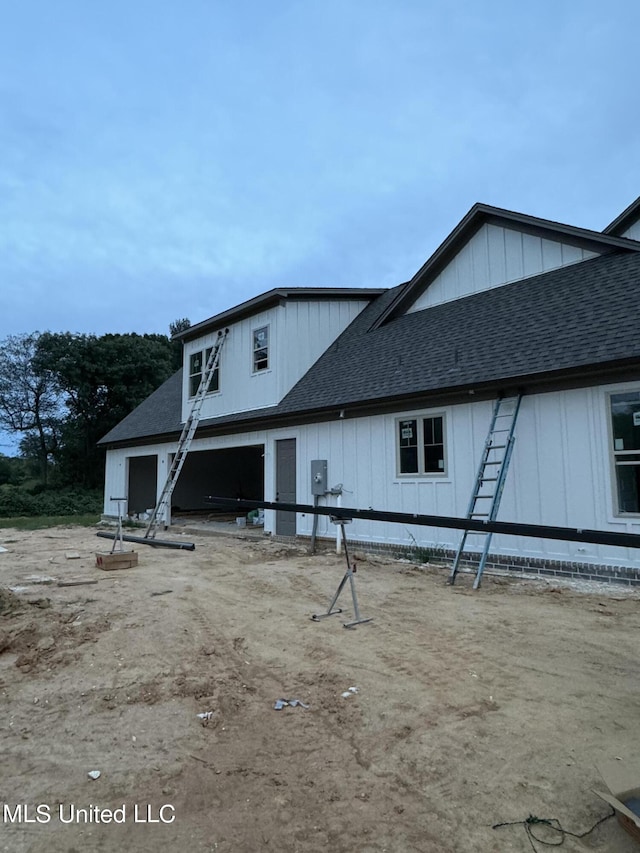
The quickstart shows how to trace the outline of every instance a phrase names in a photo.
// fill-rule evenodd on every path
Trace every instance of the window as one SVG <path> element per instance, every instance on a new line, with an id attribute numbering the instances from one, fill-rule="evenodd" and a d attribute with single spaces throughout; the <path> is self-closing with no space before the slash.
<path id="1" fill-rule="evenodd" d="M 268 369 L 269 365 L 268 351 L 269 347 L 269 327 L 267 326 L 253 330 L 253 372 L 256 373 Z"/>
<path id="2" fill-rule="evenodd" d="M 191 354 L 189 364 L 189 397 L 195 397 L 201 382 L 203 369 L 206 365 L 213 348 L 211 347 L 203 351 L 196 352 Z M 219 390 L 219 368 L 217 367 L 212 376 L 209 382 L 207 393 L 215 392 Z"/>
<path id="3" fill-rule="evenodd" d="M 640 514 L 640 391 L 615 394 L 610 396 L 614 464 L 617 493 L 617 506 L 620 513 Z"/>
<path id="4" fill-rule="evenodd" d="M 445 474 L 444 429 L 444 415 L 437 415 L 397 420 L 398 471 L 399 475 L 411 474 L 415 475 L 436 474 Z"/>

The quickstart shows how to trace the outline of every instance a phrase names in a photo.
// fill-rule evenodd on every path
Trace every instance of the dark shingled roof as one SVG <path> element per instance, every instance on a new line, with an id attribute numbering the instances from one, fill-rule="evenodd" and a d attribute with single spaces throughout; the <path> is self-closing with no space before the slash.
<path id="1" fill-rule="evenodd" d="M 361 403 L 371 400 L 415 395 L 531 377 L 566 370 L 577 370 L 618 361 L 640 360 L 640 254 L 613 253 L 404 315 L 372 329 L 396 294 L 391 290 L 362 312 L 284 399 L 279 409 L 292 412 Z"/>
<path id="2" fill-rule="evenodd" d="M 403 286 L 389 290 L 365 308 L 276 407 L 201 421 L 200 428 L 260 419 L 304 417 L 308 413 L 389 400 L 434 395 L 456 389 L 505 386 L 512 383 L 617 366 L 633 364 L 640 368 L 640 253 L 615 252 L 392 319 L 375 328 L 377 322 L 394 302 Z M 181 380 L 177 373 L 109 433 L 100 443 L 123 442 L 179 431 Z"/>
<path id="3" fill-rule="evenodd" d="M 97 443 L 101 445 L 132 442 L 141 443 L 140 439 L 151 438 L 157 442 L 164 437 L 168 440 L 175 438 L 176 433 L 180 433 L 183 426 L 181 422 L 182 386 L 182 370 L 179 370 L 145 400 Z M 269 415 L 278 412 L 278 407 L 274 406 L 225 416 L 213 419 L 204 419 L 200 421 L 200 427 L 214 424 L 239 422 Z"/>
<path id="4" fill-rule="evenodd" d="M 182 429 L 181 416 L 182 370 L 178 370 L 97 443 L 103 444 L 165 434 L 172 434 Z"/>

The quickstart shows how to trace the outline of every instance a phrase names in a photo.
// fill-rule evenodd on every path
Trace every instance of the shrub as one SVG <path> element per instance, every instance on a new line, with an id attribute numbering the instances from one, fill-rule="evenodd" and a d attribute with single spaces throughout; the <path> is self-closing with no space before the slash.
<path id="1" fill-rule="evenodd" d="M 37 516 L 52 516 L 94 514 L 100 514 L 102 510 L 102 492 L 76 489 L 46 490 L 34 495 L 19 486 L 3 485 L 0 488 L 0 517 Z"/>

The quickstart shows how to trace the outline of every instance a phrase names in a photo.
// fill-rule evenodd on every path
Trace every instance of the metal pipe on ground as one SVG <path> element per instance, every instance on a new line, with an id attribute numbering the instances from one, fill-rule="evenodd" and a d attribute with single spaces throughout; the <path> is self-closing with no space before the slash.
<path id="1" fill-rule="evenodd" d="M 174 549 L 193 551 L 195 550 L 195 544 L 191 542 L 182 542 L 154 539 L 129 535 L 123 535 L 122 538 L 125 541 L 140 544 L 148 545 L 152 547 L 162 547 Z M 115 534 L 104 532 L 98 532 L 97 536 L 102 538 L 111 539 L 120 538 Z"/>

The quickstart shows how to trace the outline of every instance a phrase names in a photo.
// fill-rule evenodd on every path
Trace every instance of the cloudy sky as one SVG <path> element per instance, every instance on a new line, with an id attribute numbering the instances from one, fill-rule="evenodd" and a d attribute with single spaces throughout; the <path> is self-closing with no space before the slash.
<path id="1" fill-rule="evenodd" d="M 640 7 L 637 1 L 545 0 L 524 4 L 509 0 L 271 0 L 0 0 L 0 336 L 37 330 L 84 332 L 167 332 L 170 321 L 186 316 L 195 323 L 274 286 L 391 286 L 410 278 L 476 200 L 593 229 L 601 229 L 640 194 L 640 89 L 637 66 Z"/>

